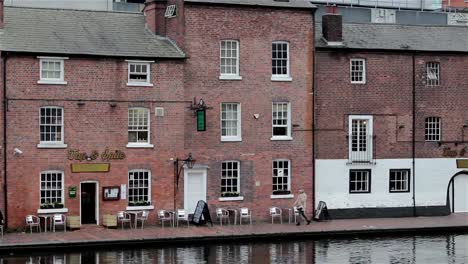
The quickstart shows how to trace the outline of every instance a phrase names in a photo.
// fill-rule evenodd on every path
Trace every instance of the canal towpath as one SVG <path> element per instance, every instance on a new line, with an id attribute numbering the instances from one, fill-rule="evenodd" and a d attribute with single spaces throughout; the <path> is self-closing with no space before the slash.
<path id="1" fill-rule="evenodd" d="M 213 226 L 191 226 L 167 227 L 163 228 L 155 223 L 147 225 L 142 229 L 117 228 L 111 229 L 95 225 L 84 225 L 78 230 L 68 231 L 32 233 L 24 232 L 6 233 L 0 241 L 0 252 L 10 252 L 44 250 L 54 250 L 80 247 L 85 248 L 91 248 L 121 246 L 137 246 L 145 244 L 176 245 L 189 245 L 213 242 L 227 241 L 243 241 L 317 237 L 355 236 L 362 235 L 389 235 L 426 234 L 432 232 L 468 232 L 468 213 L 456 213 L 448 216 L 390 218 L 346 219 L 313 222 L 309 225 L 304 224 L 297 226 L 293 223 L 284 222 L 281 225 L 277 219 L 275 223 L 257 221 L 252 224 L 220 225 L 216 222 Z"/>

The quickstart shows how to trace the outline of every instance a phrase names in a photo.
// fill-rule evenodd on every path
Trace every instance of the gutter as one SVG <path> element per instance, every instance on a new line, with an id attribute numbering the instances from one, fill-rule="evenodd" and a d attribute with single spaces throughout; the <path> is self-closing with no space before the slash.
<path id="1" fill-rule="evenodd" d="M 3 167 L 4 165 L 3 172 L 3 182 L 4 204 L 4 222 L 5 230 L 8 226 L 8 221 L 7 192 L 7 135 L 6 137 L 7 129 L 7 125 L 6 121 L 7 113 L 6 115 L 8 101 L 6 95 L 7 95 L 6 90 L 6 72 L 7 70 L 6 65 L 8 54 L 9 53 L 3 52 L 3 89 Z"/>

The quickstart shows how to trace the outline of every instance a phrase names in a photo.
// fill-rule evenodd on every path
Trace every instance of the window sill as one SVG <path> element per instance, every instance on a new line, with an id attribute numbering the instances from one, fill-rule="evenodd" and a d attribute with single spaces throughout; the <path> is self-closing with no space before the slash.
<path id="1" fill-rule="evenodd" d="M 60 85 L 66 85 L 67 83 L 67 81 L 60 81 L 44 80 L 38 80 L 37 83 L 40 84 L 45 84 Z"/>
<path id="2" fill-rule="evenodd" d="M 236 75 L 220 75 L 219 78 L 221 80 L 242 80 L 242 76 Z"/>
<path id="3" fill-rule="evenodd" d="M 154 206 L 152 205 L 148 206 L 127 206 L 126 209 L 128 211 L 133 211 L 150 210 L 154 210 Z"/>
<path id="4" fill-rule="evenodd" d="M 287 194 L 285 195 L 271 195 L 270 198 L 273 199 L 290 199 L 294 198 L 294 194 Z"/>
<path id="5" fill-rule="evenodd" d="M 270 140 L 275 141 L 289 141 L 293 140 L 293 138 L 289 136 L 274 136 L 270 138 Z"/>
<path id="6" fill-rule="evenodd" d="M 278 76 L 272 75 L 271 77 L 271 81 L 279 81 L 290 82 L 292 81 L 292 77 L 288 76 Z"/>
<path id="7" fill-rule="evenodd" d="M 45 148 L 56 149 L 67 148 L 67 144 L 59 143 L 39 143 L 37 146 L 37 148 Z"/>
<path id="8" fill-rule="evenodd" d="M 149 144 L 145 143 L 146 144 L 130 143 L 129 143 L 125 146 L 128 148 L 154 148 L 154 145 L 153 144 Z"/>
<path id="9" fill-rule="evenodd" d="M 241 137 L 223 138 L 222 136 L 221 141 L 222 142 L 238 142 L 242 141 L 242 138 Z"/>
<path id="10" fill-rule="evenodd" d="M 58 208 L 54 209 L 38 209 L 37 212 L 39 214 L 45 214 L 62 213 L 68 213 L 68 208 Z"/>
<path id="11" fill-rule="evenodd" d="M 236 197 L 221 197 L 217 200 L 222 201 L 243 201 L 244 199 L 244 197 L 243 196 L 240 196 Z"/>
<path id="12" fill-rule="evenodd" d="M 153 87 L 153 84 L 149 83 L 133 83 L 129 82 L 128 81 L 127 86 L 131 86 L 144 87 Z"/>
<path id="13" fill-rule="evenodd" d="M 362 84 L 360 85 L 365 84 L 366 84 L 366 82 L 351 82 L 351 84 Z"/>

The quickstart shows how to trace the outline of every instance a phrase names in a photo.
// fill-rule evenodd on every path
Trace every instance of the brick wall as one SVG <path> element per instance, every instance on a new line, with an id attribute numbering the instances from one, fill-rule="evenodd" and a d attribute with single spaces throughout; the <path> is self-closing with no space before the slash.
<path id="1" fill-rule="evenodd" d="M 291 160 L 291 189 L 295 194 L 299 188 L 304 188 L 309 195 L 309 213 L 312 207 L 312 141 L 311 125 L 312 117 L 312 49 L 313 18 L 310 11 L 261 8 L 193 5 L 185 3 L 186 32 L 185 49 L 188 56 L 185 79 L 186 89 L 185 97 L 188 101 L 194 97 L 201 98 L 214 109 L 207 110 L 207 130 L 203 132 L 196 132 L 196 122 L 193 116 L 187 115 L 185 120 L 186 126 L 185 144 L 200 164 L 208 165 L 208 203 L 212 208 L 220 206 L 246 206 L 252 208 L 256 218 L 260 220 L 268 219 L 268 207 L 274 205 L 282 207 L 292 206 L 293 199 L 271 199 L 272 189 L 272 159 L 284 158 Z M 239 160 L 241 164 L 241 194 L 245 197 L 243 202 L 220 202 L 221 162 L 224 160 Z M 221 102 L 237 102 L 241 103 L 242 123 L 242 142 L 220 142 L 220 106 Z M 272 131 L 272 101 L 290 101 L 292 107 L 293 141 L 271 141 Z M 220 70 L 220 41 L 225 39 L 239 40 L 240 49 L 240 74 L 242 80 L 219 80 Z M 271 82 L 271 43 L 278 40 L 289 41 L 292 82 Z M 253 114 L 259 114 L 259 119 L 254 119 Z"/>

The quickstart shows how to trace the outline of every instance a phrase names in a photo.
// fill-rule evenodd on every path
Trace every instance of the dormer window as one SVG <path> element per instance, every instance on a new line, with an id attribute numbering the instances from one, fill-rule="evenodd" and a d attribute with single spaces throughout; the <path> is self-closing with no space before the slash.
<path id="1" fill-rule="evenodd" d="M 130 86 L 154 86 L 151 82 L 151 74 L 150 76 L 151 69 L 151 61 L 127 61 L 128 63 L 128 80 L 127 85 Z"/>
<path id="2" fill-rule="evenodd" d="M 64 60 L 69 58 L 59 57 L 38 57 L 40 60 L 40 80 L 37 82 L 40 84 L 68 84 L 64 80 Z"/>

